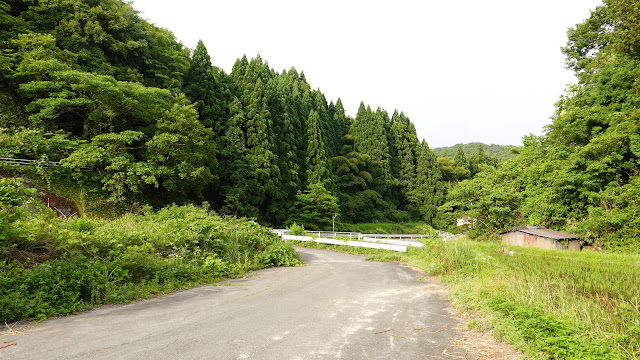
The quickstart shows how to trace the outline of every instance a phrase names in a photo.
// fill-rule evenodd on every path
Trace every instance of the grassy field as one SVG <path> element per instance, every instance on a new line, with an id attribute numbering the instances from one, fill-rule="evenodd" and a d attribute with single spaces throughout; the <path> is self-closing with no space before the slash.
<path id="1" fill-rule="evenodd" d="M 499 244 L 464 240 L 445 242 L 432 238 L 424 248 L 412 248 L 406 253 L 358 250 L 353 252 L 370 254 L 369 259 L 376 261 L 404 261 L 442 279 L 450 288 L 451 299 L 459 309 L 482 315 L 480 319 L 473 320 L 468 325 L 482 330 L 493 331 L 493 335 L 508 342 L 531 358 L 542 359 L 640 359 L 640 291 L 638 283 L 640 276 L 640 256 L 591 252 L 585 251 L 579 253 L 508 247 Z M 340 249 L 331 246 L 322 247 Z"/>

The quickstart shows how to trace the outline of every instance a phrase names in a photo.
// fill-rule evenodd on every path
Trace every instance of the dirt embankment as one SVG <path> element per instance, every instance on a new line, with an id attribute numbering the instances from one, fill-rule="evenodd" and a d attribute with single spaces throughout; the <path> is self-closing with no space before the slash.
<path id="1" fill-rule="evenodd" d="M 79 210 L 75 203 L 68 199 L 59 196 L 34 184 L 25 174 L 13 174 L 0 170 L 0 177 L 11 178 L 23 178 L 25 188 L 34 188 L 38 190 L 36 197 L 38 199 L 46 206 L 56 212 L 57 217 L 68 218 L 74 216 L 78 216 Z"/>

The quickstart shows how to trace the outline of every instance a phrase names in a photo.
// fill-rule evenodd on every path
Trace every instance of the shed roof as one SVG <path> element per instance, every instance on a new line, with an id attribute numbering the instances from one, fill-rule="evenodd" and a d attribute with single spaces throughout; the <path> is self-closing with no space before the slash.
<path id="1" fill-rule="evenodd" d="M 526 227 L 514 227 L 512 231 L 516 231 L 521 232 L 528 234 L 559 240 L 568 239 L 576 239 L 580 238 L 576 235 L 547 229 L 543 227 L 528 226 Z"/>

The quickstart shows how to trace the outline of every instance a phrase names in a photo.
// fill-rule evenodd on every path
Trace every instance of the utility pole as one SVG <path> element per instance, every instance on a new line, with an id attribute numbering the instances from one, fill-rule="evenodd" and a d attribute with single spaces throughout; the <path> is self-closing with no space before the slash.
<path id="1" fill-rule="evenodd" d="M 332 225 L 333 231 L 335 234 L 335 219 L 337 215 L 338 214 L 334 214 L 332 217 Z"/>

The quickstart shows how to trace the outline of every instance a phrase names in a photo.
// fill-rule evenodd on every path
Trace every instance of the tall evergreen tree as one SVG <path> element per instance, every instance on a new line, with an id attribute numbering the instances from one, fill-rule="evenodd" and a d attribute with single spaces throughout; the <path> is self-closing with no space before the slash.
<path id="1" fill-rule="evenodd" d="M 213 128 L 217 134 L 222 134 L 222 123 L 226 121 L 224 108 L 225 104 L 220 101 L 216 95 L 216 81 L 214 75 L 214 71 L 209 54 L 202 40 L 199 40 L 191 59 L 190 65 L 184 76 L 183 91 L 192 102 L 196 104 L 200 120 L 205 126 Z"/>
<path id="2" fill-rule="evenodd" d="M 435 154 L 431 150 L 424 139 L 420 147 L 420 152 L 418 157 L 417 170 L 415 181 L 415 188 L 409 196 L 412 206 L 412 211 L 418 213 L 427 223 L 431 224 L 437 212 L 437 207 L 443 202 L 443 190 L 442 179 Z"/>
<path id="3" fill-rule="evenodd" d="M 240 87 L 243 82 L 244 76 L 246 75 L 247 69 L 249 63 L 246 55 L 243 55 L 242 58 L 236 60 L 232 68 L 230 76 L 232 81 L 236 87 Z M 242 89 L 238 89 L 236 90 L 242 91 Z"/>
<path id="4" fill-rule="evenodd" d="M 307 124 L 307 162 L 309 166 L 307 173 L 307 180 L 309 184 L 314 183 L 321 182 L 325 184 L 330 180 L 330 175 L 327 166 L 327 160 L 326 153 L 324 149 L 324 145 L 320 122 L 320 115 L 312 109 Z"/>
<path id="5" fill-rule="evenodd" d="M 275 158 L 272 139 L 270 114 L 264 97 L 265 87 L 259 77 L 249 97 L 249 104 L 245 109 L 247 121 L 246 132 L 247 154 L 246 160 L 250 170 L 248 179 L 247 180 L 248 186 L 247 190 L 250 203 L 262 212 L 267 205 L 267 200 L 274 190 L 274 179 L 277 169 L 274 162 Z"/>
<path id="6" fill-rule="evenodd" d="M 468 158 L 467 158 L 461 145 L 457 147 L 457 150 L 454 159 L 454 161 L 456 168 L 460 168 L 466 170 L 458 176 L 458 179 L 461 180 L 470 176 L 470 166 Z"/>
<path id="7" fill-rule="evenodd" d="M 415 147 L 413 141 L 415 137 L 415 133 L 411 134 L 412 129 L 408 127 L 409 123 L 408 119 L 402 114 L 398 114 L 396 110 L 394 114 L 391 132 L 395 148 L 396 160 L 396 175 L 402 196 L 403 203 L 415 189 L 416 165 L 416 155 L 414 151 Z"/>
<path id="8" fill-rule="evenodd" d="M 369 107 L 365 107 L 363 102 L 361 102 L 357 115 L 352 125 L 352 131 L 354 138 L 354 145 L 357 152 L 368 154 L 371 158 L 371 174 L 373 178 L 372 185 L 373 189 L 382 195 L 386 195 L 390 189 L 391 179 L 389 157 L 389 150 L 385 128 L 384 116 L 381 111 L 374 113 Z"/>
<path id="9" fill-rule="evenodd" d="M 249 205 L 247 183 L 245 180 L 249 178 L 250 172 L 247 161 L 247 153 L 245 133 L 246 118 L 239 99 L 236 97 L 229 107 L 231 116 L 224 141 L 225 146 L 222 148 L 223 168 L 223 176 L 221 176 L 221 186 L 224 197 L 224 204 L 221 210 L 222 213 L 257 218 L 259 214 L 259 210 L 254 206 Z"/>
<path id="10" fill-rule="evenodd" d="M 338 199 L 331 193 L 330 189 L 332 177 L 327 167 L 327 160 L 324 148 L 325 144 L 322 138 L 322 130 L 320 122 L 320 116 L 315 110 L 311 110 L 307 124 L 307 162 L 309 166 L 307 173 L 307 177 L 308 185 L 304 192 L 299 192 L 296 197 L 296 206 L 299 208 L 300 214 L 294 218 L 311 228 L 320 229 L 326 229 L 331 222 L 332 217 L 338 214 Z"/>
<path id="11" fill-rule="evenodd" d="M 349 131 L 351 124 L 350 118 L 347 117 L 345 111 L 343 104 L 339 97 L 336 102 L 333 114 L 333 122 L 338 130 L 336 135 L 339 139 L 337 149 L 339 153 L 342 149 L 342 146 L 345 145 L 343 140 Z"/>

